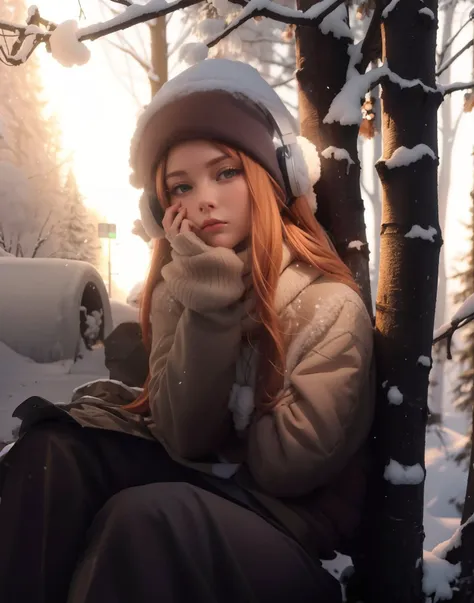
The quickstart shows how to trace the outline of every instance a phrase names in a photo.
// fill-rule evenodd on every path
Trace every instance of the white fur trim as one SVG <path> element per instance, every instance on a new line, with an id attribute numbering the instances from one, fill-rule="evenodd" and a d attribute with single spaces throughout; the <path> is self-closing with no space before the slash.
<path id="1" fill-rule="evenodd" d="M 317 213 L 317 204 L 316 195 L 313 190 L 310 190 L 305 196 L 306 199 L 308 203 L 313 214 Z"/>
<path id="2" fill-rule="evenodd" d="M 195 92 L 210 90 L 223 90 L 232 93 L 246 96 L 257 104 L 267 108 L 272 114 L 283 115 L 297 133 L 297 123 L 277 93 L 262 77 L 257 69 L 241 61 L 219 58 L 210 58 L 201 61 L 164 83 L 158 92 L 144 110 L 138 120 L 137 127 L 131 142 L 130 153 L 130 164 L 133 170 L 139 140 L 148 122 L 160 108 L 180 97 Z"/>
<path id="3" fill-rule="evenodd" d="M 320 179 L 321 173 L 321 164 L 318 152 L 314 144 L 309 141 L 306 137 L 299 135 L 297 138 L 298 147 L 301 154 L 300 159 L 304 165 L 304 174 L 301 168 L 301 176 L 297 174 L 301 184 L 301 188 L 305 191 L 305 195 L 313 215 L 317 210 L 317 202 L 313 187 L 316 182 Z"/>
<path id="4" fill-rule="evenodd" d="M 299 187 L 306 199 L 313 214 L 317 212 L 317 204 L 313 186 L 320 178 L 321 174 L 321 164 L 319 154 L 314 144 L 299 134 L 296 138 L 297 144 L 293 146 L 294 166 Z M 275 139 L 275 148 L 281 147 L 281 140 Z"/>
<path id="5" fill-rule="evenodd" d="M 319 154 L 315 145 L 305 137 L 300 135 L 297 138 L 298 145 L 301 149 L 304 160 L 306 164 L 311 185 L 313 185 L 318 182 L 321 176 L 321 164 Z"/>
<path id="6" fill-rule="evenodd" d="M 165 237 L 164 231 L 157 223 L 152 213 L 150 208 L 148 195 L 144 192 L 141 196 L 139 201 L 139 205 L 141 216 L 141 220 L 144 228 L 147 235 L 153 239 L 160 239 Z"/>

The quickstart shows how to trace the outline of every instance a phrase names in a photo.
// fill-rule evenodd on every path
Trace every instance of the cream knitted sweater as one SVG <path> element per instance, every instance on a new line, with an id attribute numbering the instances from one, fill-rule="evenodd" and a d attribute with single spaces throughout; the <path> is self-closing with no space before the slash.
<path id="1" fill-rule="evenodd" d="M 286 378 L 280 401 L 270 414 L 257 419 L 253 412 L 253 388 L 255 380 L 256 353 L 242 347 L 242 333 L 259 325 L 251 316 L 252 297 L 245 294 L 249 255 L 218 247 L 209 247 L 193 233 L 182 233 L 172 241 L 172 261 L 162 269 L 163 280 L 156 286 L 152 301 L 152 338 L 150 396 L 153 435 L 162 441 L 174 458 L 202 470 L 229 477 L 243 461 L 261 488 L 274 495 L 295 496 L 308 492 L 332 477 L 347 461 L 367 436 L 372 417 L 372 398 L 367 393 L 372 353 L 372 326 L 362 301 L 348 286 L 327 280 L 313 267 L 293 260 L 285 245 L 275 303 L 284 325 L 287 350 Z M 213 457 L 217 462 L 201 462 Z M 219 467 L 218 459 L 227 462 Z"/>

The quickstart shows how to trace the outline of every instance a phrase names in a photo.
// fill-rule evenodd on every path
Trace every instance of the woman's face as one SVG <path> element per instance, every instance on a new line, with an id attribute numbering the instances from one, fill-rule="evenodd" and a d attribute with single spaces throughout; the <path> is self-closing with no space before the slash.
<path id="1" fill-rule="evenodd" d="M 203 140 L 186 142 L 173 147 L 168 156 L 165 172 L 165 181 L 171 204 L 181 203 L 182 207 L 186 209 L 186 217 L 195 226 L 194 231 L 206 244 L 215 247 L 219 246 L 233 249 L 248 238 L 250 233 L 250 194 L 240 159 L 228 157 L 220 148 L 209 142 Z M 209 220 L 220 221 L 215 224 L 206 224 Z"/>

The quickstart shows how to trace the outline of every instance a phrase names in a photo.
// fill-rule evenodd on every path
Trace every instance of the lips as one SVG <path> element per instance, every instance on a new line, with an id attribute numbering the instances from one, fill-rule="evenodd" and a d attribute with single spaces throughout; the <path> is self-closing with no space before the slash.
<path id="1" fill-rule="evenodd" d="M 219 220 L 211 219 L 212 220 L 208 220 L 204 221 L 200 228 L 203 230 L 205 230 L 212 227 L 212 226 L 221 225 L 225 224 L 225 222 Z"/>

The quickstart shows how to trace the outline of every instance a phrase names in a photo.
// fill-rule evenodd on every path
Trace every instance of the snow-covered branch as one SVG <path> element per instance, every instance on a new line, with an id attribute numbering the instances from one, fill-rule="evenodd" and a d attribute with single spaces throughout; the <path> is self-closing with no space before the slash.
<path id="1" fill-rule="evenodd" d="M 111 40 L 107 40 L 108 43 L 115 48 L 126 54 L 132 58 L 148 73 L 150 72 L 151 68 L 151 64 L 146 61 L 136 52 L 134 50 L 130 45 L 126 44 L 122 46 L 116 43 Z"/>
<path id="2" fill-rule="evenodd" d="M 402 77 L 390 69 L 386 61 L 380 66 L 372 69 L 365 73 L 360 73 L 354 69 L 348 70 L 348 78 L 341 91 L 337 94 L 332 103 L 327 114 L 324 119 L 324 123 L 331 123 L 338 122 L 342 125 L 357 125 L 361 123 L 362 117 L 361 109 L 362 101 L 366 93 L 373 89 L 384 80 L 388 79 L 393 83 L 403 88 L 408 88 L 421 87 L 424 92 L 428 94 L 441 94 L 441 90 L 437 88 L 433 88 L 427 85 L 419 79 L 409 80 Z"/>
<path id="3" fill-rule="evenodd" d="M 459 91 L 474 89 L 474 81 L 469 82 L 459 82 L 455 83 L 445 86 L 440 87 L 442 91 L 444 96 Z"/>
<path id="4" fill-rule="evenodd" d="M 8 65 L 18 65 L 26 61 L 40 43 L 46 43 L 51 49 L 54 57 L 57 54 L 52 46 L 55 37 L 61 43 L 56 45 L 56 49 L 67 47 L 68 60 L 62 64 L 83 64 L 86 48 L 82 42 L 92 41 L 169 14 L 196 4 L 200 4 L 204 0 L 150 0 L 145 4 L 135 4 L 126 0 L 115 0 L 120 4 L 125 6 L 125 10 L 110 19 L 79 29 L 72 26 L 70 20 L 57 26 L 53 23 L 42 19 L 36 7 L 33 20 L 29 14 L 26 27 L 6 22 L 0 22 L 0 30 L 12 32 L 18 36 L 11 52 L 0 44 L 0 52 Z M 304 12 L 277 4 L 271 0 L 233 0 L 234 4 L 241 5 L 242 9 L 224 29 L 206 43 L 209 48 L 215 45 L 242 24 L 254 17 L 262 16 L 284 23 L 317 27 L 338 7 L 346 0 L 322 0 Z M 79 60 L 74 63 L 74 51 L 79 55 Z M 70 38 L 66 39 L 65 32 Z"/>
<path id="5" fill-rule="evenodd" d="M 449 323 L 444 324 L 435 331 L 433 337 L 433 345 L 443 339 L 447 339 L 447 355 L 448 359 L 452 359 L 451 350 L 450 348 L 453 335 L 454 335 L 455 331 L 464 326 L 473 320 L 474 320 L 474 295 L 472 295 L 467 298 L 456 312 Z"/>
<path id="6" fill-rule="evenodd" d="M 286 7 L 275 3 L 270 0 L 251 0 L 248 2 L 237 2 L 244 6 L 241 12 L 218 34 L 207 41 L 206 45 L 210 48 L 214 46 L 245 22 L 252 18 L 260 16 L 267 17 L 277 21 L 296 25 L 315 26 L 320 25 L 325 18 L 336 9 L 339 5 L 343 4 L 344 0 L 323 0 L 310 8 L 304 12 Z"/>

